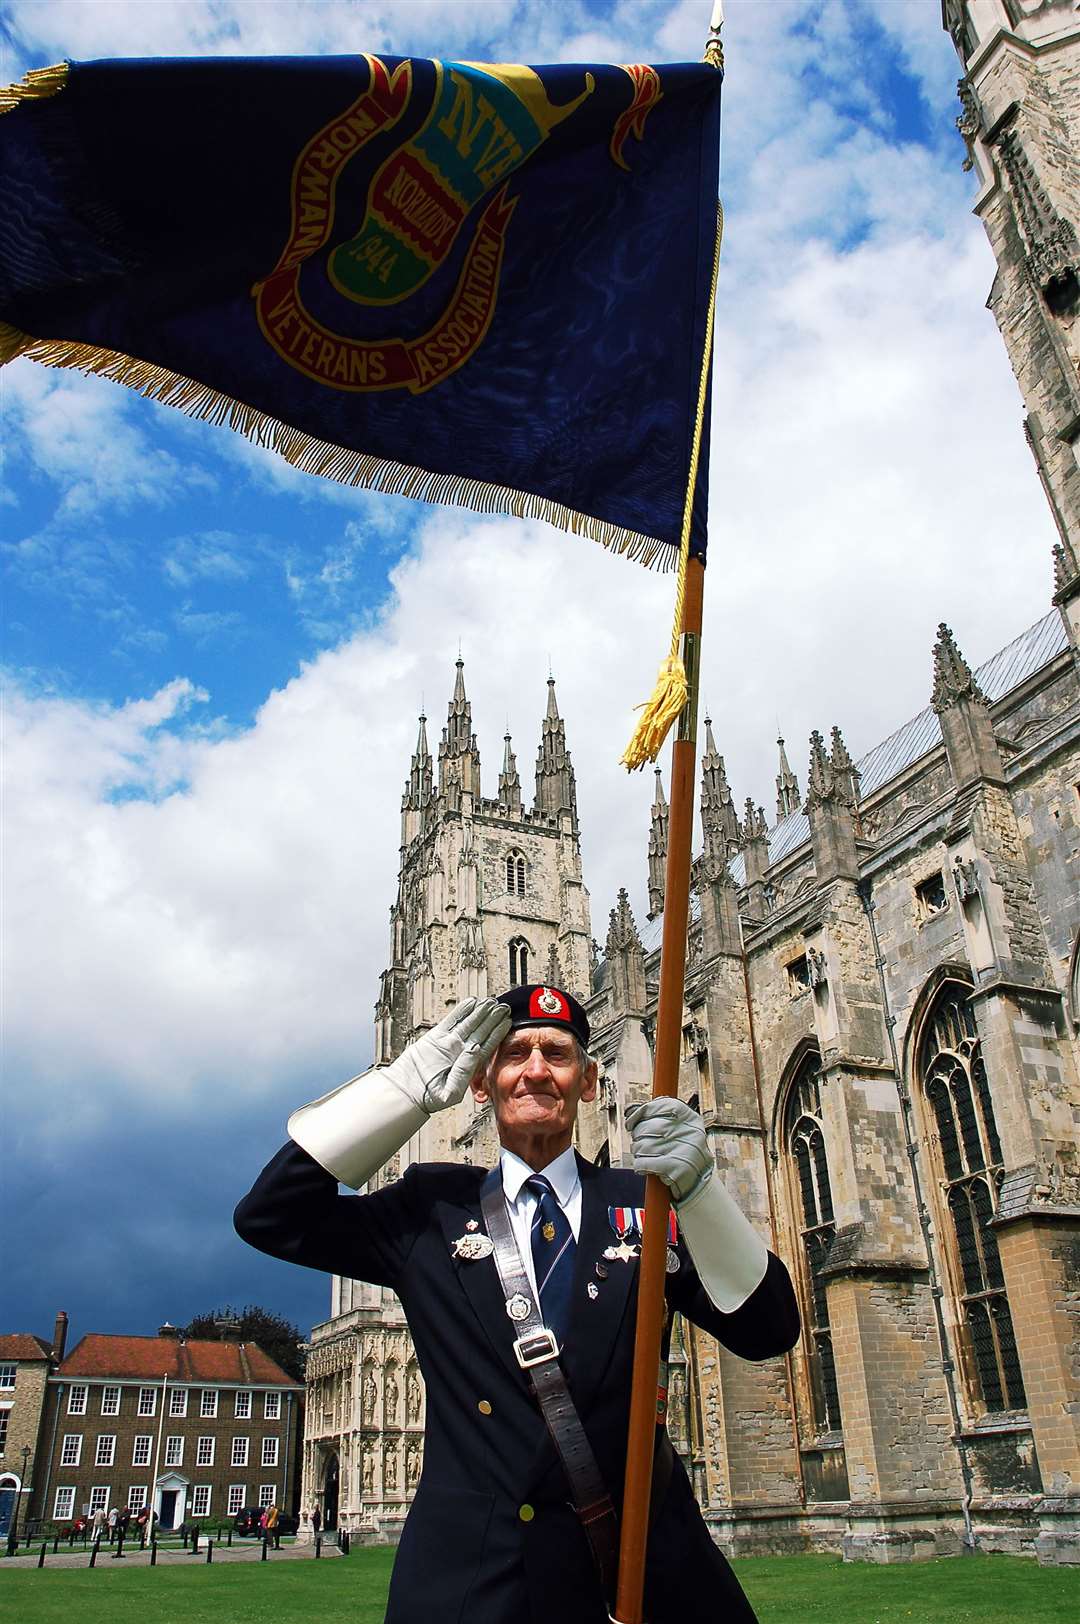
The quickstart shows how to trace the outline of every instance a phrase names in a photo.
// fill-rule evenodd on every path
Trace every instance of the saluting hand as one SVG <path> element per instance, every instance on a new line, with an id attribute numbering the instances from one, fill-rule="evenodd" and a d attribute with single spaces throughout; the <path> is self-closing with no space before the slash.
<path id="1" fill-rule="evenodd" d="M 493 998 L 467 998 L 436 1026 L 409 1045 L 385 1073 L 412 1101 L 430 1114 L 459 1102 L 476 1072 L 488 1062 L 509 1029 L 511 1016 L 507 1007 Z"/>

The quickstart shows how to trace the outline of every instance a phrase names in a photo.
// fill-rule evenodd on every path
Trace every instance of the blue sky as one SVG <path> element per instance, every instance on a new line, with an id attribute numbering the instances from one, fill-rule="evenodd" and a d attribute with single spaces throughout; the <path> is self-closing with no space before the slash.
<path id="1" fill-rule="evenodd" d="M 508 720 L 528 793 L 550 660 L 578 772 L 585 868 L 599 938 L 621 883 L 643 916 L 650 783 L 616 767 L 636 702 L 648 692 L 667 638 L 671 583 L 537 524 L 513 524 L 350 491 L 296 472 L 227 430 L 189 420 L 108 383 L 18 362 L 0 375 L 5 463 L 0 525 L 5 570 L 6 810 L 5 1206 L 23 1233 L 5 1281 L 4 1326 L 46 1333 L 61 1306 L 82 1331 L 148 1331 L 224 1301 L 261 1301 L 307 1325 L 327 1312 L 327 1282 L 258 1258 L 231 1237 L 230 1208 L 280 1139 L 289 1109 L 365 1066 L 397 864 L 397 807 L 422 699 L 439 727 L 460 639 L 488 785 L 493 788 Z M 705 693 L 735 793 L 772 806 L 777 722 L 802 778 L 809 730 L 838 723 L 860 753 L 927 702 L 934 627 L 947 618 L 972 661 L 983 659 L 1049 608 L 1051 526 L 1023 440 L 1021 404 L 985 300 L 993 273 L 954 124 L 957 64 L 933 0 L 730 0 L 722 182 L 727 216 L 718 323 Z M 495 60 L 671 60 L 701 55 L 709 3 L 413 0 L 412 4 L 40 0 L 0 6 L 4 81 L 65 56 L 385 50 Z"/>

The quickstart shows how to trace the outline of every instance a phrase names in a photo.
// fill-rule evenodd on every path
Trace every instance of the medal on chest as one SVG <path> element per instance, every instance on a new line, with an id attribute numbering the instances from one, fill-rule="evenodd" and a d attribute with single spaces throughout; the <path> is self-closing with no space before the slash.
<path id="1" fill-rule="evenodd" d="M 493 1243 L 487 1235 L 480 1233 L 468 1233 L 455 1240 L 452 1244 L 452 1256 L 465 1261 L 476 1261 L 489 1257 L 494 1250 Z"/>
<path id="2" fill-rule="evenodd" d="M 623 1241 L 619 1245 L 606 1247 L 602 1256 L 609 1261 L 628 1262 L 638 1259 L 640 1248 L 636 1245 Z"/>
<path id="3" fill-rule="evenodd" d="M 608 1213 L 610 1227 L 618 1240 L 639 1239 L 643 1236 L 645 1217 L 645 1208 L 609 1206 Z M 677 1240 L 677 1222 L 674 1210 L 669 1208 L 667 1227 L 667 1241 L 673 1248 Z"/>

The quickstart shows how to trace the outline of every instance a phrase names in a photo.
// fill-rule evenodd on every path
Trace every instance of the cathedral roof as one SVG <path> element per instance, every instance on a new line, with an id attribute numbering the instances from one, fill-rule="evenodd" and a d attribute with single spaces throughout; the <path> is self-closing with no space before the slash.
<path id="1" fill-rule="evenodd" d="M 975 673 L 976 682 L 990 704 L 997 702 L 1064 651 L 1068 645 L 1064 625 L 1057 610 L 1053 610 L 981 665 Z M 862 802 L 942 742 L 940 720 L 929 705 L 857 761 Z M 775 865 L 810 838 L 809 821 L 800 808 L 777 823 L 769 832 L 769 863 Z M 731 869 L 737 884 L 744 883 L 742 856 L 732 859 Z"/>

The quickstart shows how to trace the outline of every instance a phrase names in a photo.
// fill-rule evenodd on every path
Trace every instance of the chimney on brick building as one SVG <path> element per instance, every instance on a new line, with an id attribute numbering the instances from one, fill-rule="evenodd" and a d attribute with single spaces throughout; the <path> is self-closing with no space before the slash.
<path id="1" fill-rule="evenodd" d="M 65 1354 L 68 1325 L 68 1316 L 66 1312 L 61 1310 L 56 1315 L 54 1327 L 54 1333 L 51 1356 L 58 1364 L 63 1361 Z"/>

